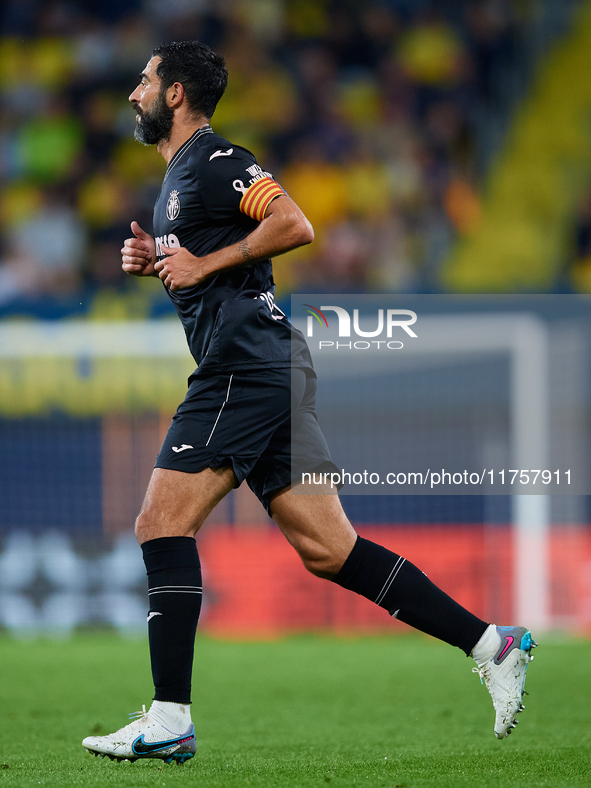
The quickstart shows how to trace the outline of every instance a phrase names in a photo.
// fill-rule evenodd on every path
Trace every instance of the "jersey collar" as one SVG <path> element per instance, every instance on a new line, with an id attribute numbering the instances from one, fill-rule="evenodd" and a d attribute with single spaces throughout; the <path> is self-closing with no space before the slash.
<path id="1" fill-rule="evenodd" d="M 165 180 L 171 171 L 183 155 L 199 138 L 206 134 L 213 133 L 212 127 L 208 124 L 208 125 L 201 127 L 195 131 L 191 137 L 181 145 L 172 158 L 169 163 L 164 178 Z"/>

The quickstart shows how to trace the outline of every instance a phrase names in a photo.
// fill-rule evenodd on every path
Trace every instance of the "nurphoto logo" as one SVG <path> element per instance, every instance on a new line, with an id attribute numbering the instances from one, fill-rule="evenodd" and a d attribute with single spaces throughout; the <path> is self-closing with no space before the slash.
<path id="1" fill-rule="evenodd" d="M 320 309 L 309 304 L 304 304 L 309 315 L 307 319 L 307 337 L 313 337 L 316 321 L 323 330 L 329 329 L 329 323 L 325 312 L 331 312 L 337 315 L 338 321 L 338 339 L 351 337 L 352 333 L 363 339 L 354 341 L 344 342 L 328 340 L 319 340 L 319 349 L 347 349 L 366 350 L 371 348 L 382 349 L 402 349 L 405 345 L 400 339 L 393 339 L 395 329 L 402 330 L 409 338 L 417 338 L 417 334 L 409 327 L 417 322 L 417 315 L 414 311 L 405 309 L 377 309 L 377 327 L 367 330 L 361 329 L 360 324 L 359 309 L 353 309 L 353 319 L 348 310 L 339 306 L 321 306 Z M 368 317 L 364 315 L 364 322 Z"/>

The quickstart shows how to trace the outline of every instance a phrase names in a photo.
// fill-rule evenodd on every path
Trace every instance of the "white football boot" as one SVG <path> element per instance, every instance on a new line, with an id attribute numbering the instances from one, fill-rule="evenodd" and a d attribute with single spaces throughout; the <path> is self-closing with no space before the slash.
<path id="1" fill-rule="evenodd" d="M 497 738 L 502 739 L 509 735 L 517 724 L 516 715 L 525 709 L 522 703 L 527 666 L 533 658 L 530 651 L 538 645 L 532 640 L 530 631 L 523 627 L 502 627 L 490 625 L 471 653 L 479 667 L 473 669 L 485 684 L 492 698 L 496 714 L 494 731 Z"/>
<path id="2" fill-rule="evenodd" d="M 112 734 L 101 736 L 88 736 L 81 742 L 88 752 L 95 756 L 107 757 L 119 761 L 125 760 L 134 761 L 138 759 L 153 758 L 161 759 L 167 763 L 175 762 L 180 765 L 195 755 L 196 749 L 195 727 L 192 722 L 182 735 L 164 727 L 152 710 L 146 711 L 144 705 L 141 712 L 135 712 L 129 716 L 138 718 Z"/>

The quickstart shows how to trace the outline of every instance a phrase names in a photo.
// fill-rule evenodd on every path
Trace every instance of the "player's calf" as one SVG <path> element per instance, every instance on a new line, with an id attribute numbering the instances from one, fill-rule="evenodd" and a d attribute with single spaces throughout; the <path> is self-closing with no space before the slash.
<path id="1" fill-rule="evenodd" d="M 327 548 L 316 544 L 303 549 L 296 549 L 307 571 L 318 577 L 325 579 L 332 579 L 339 571 L 343 563 L 341 559 Z"/>

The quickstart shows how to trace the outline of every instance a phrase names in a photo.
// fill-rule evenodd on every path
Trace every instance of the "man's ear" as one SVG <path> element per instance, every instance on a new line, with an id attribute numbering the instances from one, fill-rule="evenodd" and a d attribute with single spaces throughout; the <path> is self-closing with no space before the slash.
<path id="1" fill-rule="evenodd" d="M 180 82 L 176 82 L 168 88 L 167 93 L 167 103 L 170 108 L 174 108 L 179 107 L 182 102 L 184 98 L 184 87 Z"/>

